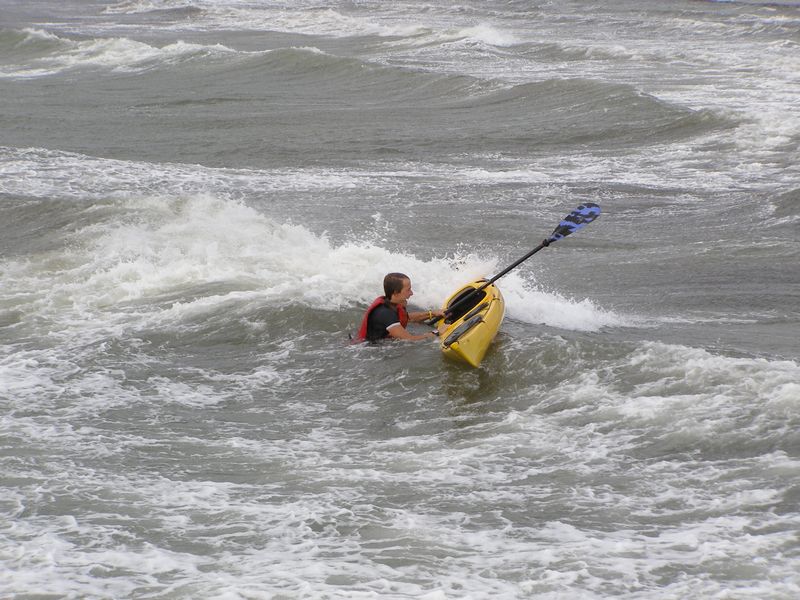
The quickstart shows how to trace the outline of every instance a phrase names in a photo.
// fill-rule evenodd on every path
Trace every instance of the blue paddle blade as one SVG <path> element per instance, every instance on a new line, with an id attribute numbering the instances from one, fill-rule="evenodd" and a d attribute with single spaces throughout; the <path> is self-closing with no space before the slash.
<path id="1" fill-rule="evenodd" d="M 548 240 L 550 242 L 557 241 L 578 230 L 595 220 L 600 215 L 601 209 L 599 205 L 592 203 L 584 203 L 564 218 L 561 222 L 555 229 Z"/>

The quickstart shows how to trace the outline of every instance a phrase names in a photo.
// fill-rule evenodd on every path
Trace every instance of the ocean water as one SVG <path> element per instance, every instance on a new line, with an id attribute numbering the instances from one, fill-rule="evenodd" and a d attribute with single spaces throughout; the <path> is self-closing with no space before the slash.
<path id="1" fill-rule="evenodd" d="M 0 598 L 427 599 L 796 599 L 800 593 L 800 2 L 460 0 L 380 1 L 249 0 L 0 1 Z M 444 361 L 434 343 L 352 346 L 347 341 L 387 271 L 406 271 L 414 282 L 413 307 L 433 308 L 465 280 L 495 274 L 536 245 L 581 202 L 598 202 L 604 214 L 591 225 L 541 252 L 497 282 L 507 299 L 507 320 L 479 370 Z"/>

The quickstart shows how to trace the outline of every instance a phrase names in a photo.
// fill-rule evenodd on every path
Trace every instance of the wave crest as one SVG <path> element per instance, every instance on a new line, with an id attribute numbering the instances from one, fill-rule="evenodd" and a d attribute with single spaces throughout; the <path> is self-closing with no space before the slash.
<path id="1" fill-rule="evenodd" d="M 49 76 L 76 69 L 90 68 L 114 72 L 140 72 L 166 65 L 174 65 L 197 59 L 233 55 L 237 52 L 221 44 L 209 45 L 196 44 L 179 41 L 160 47 L 126 38 L 98 38 L 74 40 L 39 30 L 28 30 L 6 32 L 0 35 L 0 49 L 12 51 L 2 53 L 5 57 L 0 71 L 0 77 L 11 77 L 24 78 Z"/>

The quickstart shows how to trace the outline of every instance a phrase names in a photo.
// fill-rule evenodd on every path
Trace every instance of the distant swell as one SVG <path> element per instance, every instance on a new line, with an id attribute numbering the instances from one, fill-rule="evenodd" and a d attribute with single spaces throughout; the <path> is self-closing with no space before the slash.
<path id="1" fill-rule="evenodd" d="M 352 98 L 351 105 L 377 109 L 381 106 L 427 108 L 434 112 L 422 115 L 416 125 L 431 119 L 431 125 L 419 127 L 417 141 L 423 144 L 462 145 L 469 142 L 459 135 L 460 129 L 480 132 L 474 141 L 479 146 L 495 142 L 504 149 L 512 145 L 607 142 L 617 139 L 624 143 L 668 141 L 735 127 L 737 123 L 731 117 L 705 110 L 693 110 L 666 102 L 626 84 L 613 84 L 591 79 L 555 79 L 510 86 L 506 82 L 410 70 L 367 63 L 357 59 L 333 56 L 313 48 L 287 48 L 246 57 L 221 77 L 237 78 L 244 69 L 265 79 L 278 77 L 288 95 L 302 94 L 306 102 L 312 102 L 315 93 L 322 97 Z M 451 131 L 455 139 L 443 138 L 441 128 L 436 139 L 424 139 L 435 123 L 453 122 L 445 131 Z M 458 127 L 465 120 L 469 121 L 469 128 Z"/>
<path id="2" fill-rule="evenodd" d="M 204 77 L 212 77 L 219 83 L 247 78 L 263 82 L 272 90 L 280 90 L 284 103 L 330 107 L 330 98 L 336 98 L 343 108 L 362 107 L 370 110 L 390 106 L 393 115 L 405 106 L 416 111 L 426 106 L 431 111 L 414 117 L 414 126 L 401 133 L 416 136 L 407 140 L 412 146 L 466 144 L 481 147 L 494 144 L 500 147 L 571 143 L 652 142 L 689 137 L 736 124 L 710 111 L 696 111 L 666 103 L 629 85 L 608 83 L 589 79 L 554 79 L 511 86 L 499 81 L 484 81 L 473 77 L 436 74 L 374 64 L 354 58 L 334 56 L 312 47 L 287 48 L 255 52 L 239 51 L 219 44 L 210 46 L 178 42 L 159 47 L 124 38 L 74 40 L 35 30 L 4 32 L 0 38 L 0 47 L 10 56 L 0 68 L 0 77 L 43 77 L 74 69 L 94 69 L 111 73 L 146 72 L 181 69 L 176 75 L 185 78 L 185 65 L 191 61 Z M 452 122 L 450 139 L 439 131 L 434 139 L 425 138 L 436 124 Z M 459 123 L 470 121 L 473 140 L 462 139 Z"/>

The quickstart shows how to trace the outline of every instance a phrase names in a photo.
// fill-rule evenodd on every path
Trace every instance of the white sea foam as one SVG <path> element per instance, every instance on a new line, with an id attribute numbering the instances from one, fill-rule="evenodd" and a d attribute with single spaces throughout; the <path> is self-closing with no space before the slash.
<path id="1" fill-rule="evenodd" d="M 518 44 L 519 40 L 514 33 L 487 23 L 483 23 L 461 28 L 439 28 L 434 25 L 425 27 L 411 35 L 404 36 L 401 40 L 387 43 L 387 47 L 409 47 L 473 45 L 477 44 L 489 47 L 508 47 Z"/>
<path id="2" fill-rule="evenodd" d="M 392 421 L 411 424 L 402 435 L 372 440 L 357 438 L 332 420 L 309 431 L 288 432 L 281 440 L 227 434 L 200 439 L 174 433 L 160 440 L 160 417 L 134 432 L 108 432 L 61 423 L 52 411 L 0 417 L 0 430 L 51 452 L 47 475 L 20 464 L 6 474 L 27 481 L 2 509 L 14 522 L 0 547 L 9 567 L 0 580 L 11 592 L 63 593 L 62 578 L 76 595 L 111 593 L 119 596 L 176 589 L 258 596 L 296 593 L 394 597 L 431 595 L 459 596 L 466 585 L 481 597 L 515 598 L 521 590 L 552 599 L 580 590 L 624 589 L 631 593 L 663 593 L 664 573 L 700 565 L 713 570 L 715 565 L 764 569 L 785 579 L 781 587 L 751 571 L 748 581 L 756 593 L 795 592 L 789 560 L 768 567 L 764 561 L 792 540 L 791 517 L 760 510 L 781 501 L 780 490 L 753 487 L 765 473 L 782 469 L 796 473 L 798 461 L 779 452 L 736 460 L 702 460 L 697 454 L 720 438 L 763 439 L 798 417 L 796 398 L 782 397 L 797 382 L 800 367 L 794 362 L 728 358 L 681 346 L 642 344 L 625 356 L 607 357 L 523 409 L 465 423 L 458 433 L 445 425 L 441 433 L 425 434 L 424 412 L 390 411 Z M 117 474 L 99 464 L 86 468 L 88 457 L 105 457 L 105 463 L 145 448 L 149 457 L 169 463 L 177 453 L 201 448 L 206 463 L 187 479 L 185 463 L 173 478 L 134 468 Z M 261 466 L 258 484 L 204 480 L 203 470 L 243 461 Z M 637 451 L 662 442 L 696 458 L 652 460 L 634 456 Z M 60 498 L 82 498 L 58 517 L 24 510 L 27 505 L 43 510 Z M 668 579 L 668 593 L 684 597 L 697 587 L 679 577 Z M 747 413 L 775 402 L 743 437 L 739 429 Z M 331 410 L 318 400 L 303 399 L 309 420 Z M 405 494 L 410 488 L 417 491 L 390 505 L 381 502 L 385 494 Z M 532 501 L 540 508 L 541 519 L 526 513 Z M 287 495 L 287 477 L 300 489 Z M 619 386 L 638 377 L 634 391 Z M 617 519 L 617 529 L 606 530 L 607 519 Z M 707 592 L 719 591 L 718 583 L 708 581 Z M 70 421 L 85 418 L 86 413 L 71 412 Z M 709 494 L 708 481 L 724 493 Z M 487 570 L 514 575 L 486 577 Z M 174 388 L 159 400 L 185 392 Z M 683 397 L 675 385 L 695 392 Z"/>
<path id="3" fill-rule="evenodd" d="M 160 47 L 125 38 L 102 38 L 86 40 L 74 40 L 38 30 L 25 30 L 29 39 L 42 39 L 59 42 L 57 46 L 53 46 L 48 54 L 34 57 L 26 63 L 6 65 L 0 69 L 0 77 L 43 77 L 78 68 L 93 68 L 116 72 L 139 72 L 200 57 L 231 56 L 237 52 L 221 44 L 203 45 L 179 41 Z"/>
<path id="4" fill-rule="evenodd" d="M 28 277 L 54 277 L 48 284 L 37 283 L 34 287 L 50 293 L 39 301 L 56 308 L 70 304 L 94 310 L 140 299 L 153 298 L 197 285 L 227 282 L 233 287 L 225 293 L 176 304 L 171 312 L 184 312 L 188 318 L 194 311 L 213 310 L 221 303 L 265 302 L 341 306 L 368 303 L 380 292 L 379 283 L 386 272 L 402 270 L 425 284 L 414 301 L 423 306 L 435 306 L 466 281 L 493 275 L 500 268 L 493 257 L 458 255 L 423 261 L 412 255 L 388 251 L 373 242 L 331 243 L 325 235 L 316 234 L 303 226 L 278 223 L 242 203 L 194 191 L 250 188 L 254 193 L 267 191 L 339 189 L 362 185 L 368 179 L 371 185 L 389 183 L 408 174 L 371 172 L 265 172 L 112 161 L 64 153 L 32 150 L 10 152 L 10 160 L 0 162 L 1 192 L 40 197 L 108 198 L 108 190 L 112 190 L 119 221 L 97 223 L 76 236 L 84 250 L 67 254 L 74 260 L 72 271 L 49 275 L 30 271 Z M 587 299 L 574 300 L 533 287 L 512 273 L 502 281 L 511 319 L 582 330 L 625 324 L 625 319 L 596 307 Z M 149 188 L 179 195 L 142 197 L 140 192 Z M 82 188 L 72 191 L 65 183 L 80 179 Z M 464 172 L 450 173 L 454 179 L 464 178 Z M 9 264 L 5 268 L 23 268 Z"/>
<path id="5" fill-rule="evenodd" d="M 241 195 L 253 195 L 279 191 L 308 191 L 326 189 L 345 189 L 357 187 L 366 179 L 388 180 L 391 175 L 364 171 L 344 171 L 332 169 L 280 169 L 271 171 L 225 168 L 206 168 L 196 165 L 126 161 L 100 158 L 74 153 L 35 148 L 20 149 L 0 147 L 0 192 L 40 198 L 60 198 L 101 200 L 105 198 L 126 198 L 152 195 L 179 196 L 209 193 L 223 195 L 234 189 Z"/>
<path id="6" fill-rule="evenodd" d="M 782 411 L 788 408 L 785 404 L 790 395 L 800 399 L 800 368 L 796 362 L 746 358 L 733 358 L 716 355 L 704 350 L 678 346 L 649 343 L 630 356 L 630 367 L 640 372 L 650 374 L 653 379 L 636 386 L 625 398 L 621 409 L 626 417 L 661 417 L 672 420 L 676 428 L 684 427 L 686 432 L 697 429 L 698 436 L 706 436 L 705 428 L 694 413 L 714 410 L 714 406 L 737 406 L 740 411 L 755 403 L 761 405 L 765 419 L 780 417 Z M 751 424 L 757 428 L 764 425 L 755 421 Z M 725 428 L 734 424 L 719 421 Z M 757 437 L 764 433 L 752 432 Z M 680 415 L 676 423 L 674 415 Z"/>
<path id="7" fill-rule="evenodd" d="M 436 18 L 417 17 L 411 20 L 398 19 L 396 14 L 375 11 L 370 17 L 335 7 L 323 6 L 316 3 L 264 3 L 260 5 L 244 2 L 221 2 L 214 0 L 196 0 L 189 2 L 167 2 L 163 0 L 130 0 L 103 9 L 106 14 L 138 14 L 156 11 L 191 8 L 200 11 L 192 20 L 168 22 L 160 26 L 175 30 L 213 30 L 221 28 L 240 30 L 273 31 L 319 36 L 340 37 L 375 36 L 390 38 L 402 38 L 402 42 L 412 45 L 426 45 L 465 41 L 499 47 L 510 46 L 519 42 L 514 34 L 490 23 L 478 23 L 456 28 L 439 26 Z"/>
<path id="8" fill-rule="evenodd" d="M 104 8 L 102 12 L 109 15 L 120 14 L 133 14 L 146 13 L 154 11 L 173 10 L 180 9 L 193 8 L 198 6 L 201 2 L 174 0 L 127 0 L 125 1 L 110 5 Z"/>
<path id="9" fill-rule="evenodd" d="M 765 177 L 776 184 L 791 180 L 791 173 L 776 166 L 748 167 L 744 165 L 703 174 L 702 181 L 697 181 L 706 157 L 701 150 L 673 145 L 669 147 L 650 147 L 646 155 L 629 157 L 625 159 L 599 157 L 593 154 L 572 153 L 569 157 L 547 157 L 520 162 L 499 160 L 495 169 L 407 164 L 388 171 L 382 166 L 351 169 L 319 168 L 261 170 L 226 168 L 210 168 L 193 165 L 112 160 L 38 148 L 21 149 L 0 147 L 0 192 L 40 198 L 106 199 L 148 195 L 182 195 L 210 194 L 220 197 L 257 197 L 266 193 L 356 190 L 366 185 L 391 190 L 401 182 L 430 177 L 458 183 L 468 180 L 478 183 L 531 183 L 544 190 L 555 182 L 579 178 L 673 190 L 676 184 L 695 189 L 736 189 L 759 186 Z M 674 166 L 667 177 L 659 166 L 666 160 Z M 556 193 L 553 201 L 564 202 Z"/>
<path id="10" fill-rule="evenodd" d="M 221 2 L 214 0 L 196 0 L 189 2 L 166 2 L 162 0 L 133 0 L 108 7 L 103 11 L 107 14 L 134 14 L 180 9 L 195 9 L 193 19 L 168 21 L 158 25 L 163 28 L 178 31 L 214 31 L 222 28 L 243 31 L 273 31 L 311 35 L 322 35 L 334 37 L 343 37 L 373 35 L 378 36 L 414 36 L 420 32 L 420 26 L 413 23 L 388 23 L 381 20 L 350 14 L 346 11 L 316 3 L 268 3 L 256 4 L 249 2 Z"/>
<path id="11" fill-rule="evenodd" d="M 225 436 L 194 441 L 210 457 L 233 463 L 245 459 L 263 465 L 265 477 L 256 485 L 152 475 L 134 469 L 121 474 L 75 465 L 88 446 L 101 440 L 95 431 L 60 433 L 23 427 L 25 438 L 64 447 L 47 482 L 34 472 L 14 471 L 16 477 L 36 477 L 13 502 L 14 528 L 5 533 L 13 545 L 2 582 L 12 592 L 62 593 L 65 578 L 76 595 L 107 593 L 122 595 L 178 589 L 216 595 L 338 594 L 346 590 L 349 597 L 460 596 L 466 585 L 479 597 L 515 598 L 521 591 L 550 599 L 587 589 L 600 593 L 611 584 L 630 593 L 686 596 L 699 584 L 671 577 L 664 591 L 664 573 L 699 566 L 713 570 L 714 565 L 766 569 L 766 560 L 793 539 L 788 520 L 768 511 L 759 522 L 745 516 L 780 500 L 777 490 L 747 488 L 743 471 L 755 474 L 776 468 L 797 469 L 797 462 L 776 454 L 738 465 L 737 478 L 721 462 L 634 461 L 628 455 L 642 422 L 628 429 L 618 414 L 615 428 L 601 416 L 609 403 L 621 400 L 615 381 L 600 372 L 585 380 L 584 409 L 550 413 L 537 406 L 467 426 L 460 437 L 409 435 L 381 440 L 355 440 L 339 427 L 329 426 L 279 441 Z M 753 374 L 768 367 L 766 361 L 733 361 L 674 346 L 646 345 L 615 364 L 652 368 L 653 384 L 674 368 L 698 359 L 718 361 L 709 378 L 743 367 Z M 79 511 L 59 516 L 19 514 L 21 505 L 47 506 L 48 499 L 85 493 L 90 514 Z M 724 424 L 748 407 L 721 401 L 687 407 L 694 419 Z M 786 583 L 777 587 L 766 578 L 747 580 L 756 593 L 797 591 L 786 562 L 771 567 Z M 117 452 L 156 444 L 119 435 L 107 438 Z M 668 419 L 650 422 L 653 436 L 681 429 L 685 424 Z M 618 528 L 608 531 L 596 511 L 625 513 Z M 719 499 L 703 493 L 693 481 L 714 481 L 726 493 Z M 173 436 L 157 456 L 166 461 L 188 439 Z M 417 492 L 389 506 L 379 503 L 383 493 L 403 493 L 411 487 Z M 286 476 L 306 491 L 285 495 Z M 518 518 L 533 501 L 542 516 Z M 711 580 L 702 585 L 712 595 L 721 588 Z M 550 517 L 554 507 L 567 504 L 570 510 Z M 415 418 L 394 412 L 392 419 Z M 586 421 L 597 410 L 598 421 Z"/>
<path id="12" fill-rule="evenodd" d="M 541 291 L 531 287 L 515 277 L 510 276 L 501 283 L 509 317 L 517 319 L 521 321 L 571 330 L 586 331 L 597 331 L 604 327 L 635 326 L 638 322 L 630 317 L 625 317 L 599 307 L 589 299 L 576 300 L 567 298 L 558 293 Z"/>
<path id="13" fill-rule="evenodd" d="M 51 279 L 36 286 L 43 291 L 38 306 L 61 310 L 70 303 L 79 312 L 109 309 L 122 303 L 143 299 L 157 300 L 161 295 L 223 281 L 234 287 L 229 292 L 176 303 L 164 318 L 190 317 L 195 311 L 215 310 L 223 303 L 269 302 L 274 305 L 301 303 L 313 306 L 350 306 L 354 303 L 369 303 L 378 292 L 384 274 L 395 269 L 412 274 L 416 280 L 426 282 L 424 289 L 414 300 L 424 306 L 435 305 L 464 282 L 492 274 L 497 264 L 471 255 L 425 261 L 408 254 L 392 252 L 368 243 L 345 243 L 335 246 L 323 235 L 317 235 L 302 226 L 277 223 L 242 204 L 206 196 L 197 196 L 182 200 L 155 198 L 125 201 L 123 205 L 129 221 L 137 213 L 133 223 L 105 224 L 105 230 L 92 226 L 80 234 L 85 249 L 73 257 L 74 269 L 51 274 L 33 271 L 27 277 Z M 620 318 L 599 309 L 586 300 L 577 302 L 531 288 L 512 274 L 503 282 L 511 318 L 559 327 L 596 330 L 599 326 L 623 324 Z"/>

